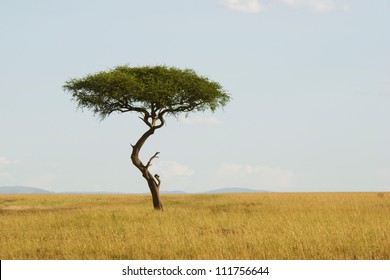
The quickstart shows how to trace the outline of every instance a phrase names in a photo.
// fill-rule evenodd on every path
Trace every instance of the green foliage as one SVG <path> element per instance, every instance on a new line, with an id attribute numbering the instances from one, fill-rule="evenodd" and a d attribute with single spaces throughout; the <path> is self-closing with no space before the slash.
<path id="1" fill-rule="evenodd" d="M 119 66 L 111 70 L 88 75 L 79 79 L 71 79 L 66 82 L 63 88 L 71 93 L 73 98 L 78 103 L 78 107 L 91 109 L 103 119 L 113 112 L 124 112 L 133 111 L 141 113 L 146 117 L 161 118 L 165 115 L 177 115 L 182 112 L 186 113 L 194 111 L 203 111 L 208 110 L 215 111 L 218 107 L 222 107 L 226 105 L 230 99 L 230 97 L 220 84 L 210 80 L 206 77 L 197 75 L 195 71 L 188 69 L 183 70 L 174 67 L 160 66 L 153 67 L 149 66 L 139 67 Z"/>

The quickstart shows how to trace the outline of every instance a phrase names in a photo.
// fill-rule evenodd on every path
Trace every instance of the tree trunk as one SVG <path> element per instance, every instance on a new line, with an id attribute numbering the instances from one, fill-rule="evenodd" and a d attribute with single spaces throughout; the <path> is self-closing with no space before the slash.
<path id="1" fill-rule="evenodd" d="M 146 180 L 147 182 L 152 196 L 153 206 L 155 210 L 163 210 L 163 205 L 161 201 L 159 192 L 160 188 L 160 180 L 158 175 L 156 173 L 154 176 L 150 173 L 148 169 L 151 165 L 152 160 L 157 157 L 159 153 L 157 152 L 151 157 L 146 165 L 143 164 L 139 158 L 139 154 L 140 150 L 145 142 L 148 138 L 148 137 L 152 135 L 156 129 L 161 127 L 163 125 L 163 121 L 161 118 L 161 124 L 157 126 L 150 125 L 149 130 L 144 133 L 134 146 L 132 144 L 132 150 L 131 159 L 133 164 L 141 171 L 142 175 Z"/>
<path id="2" fill-rule="evenodd" d="M 160 198 L 159 185 L 153 180 L 155 179 L 150 179 L 152 180 L 147 180 L 150 191 L 152 195 L 153 206 L 155 210 L 163 210 L 163 206 L 162 202 Z"/>

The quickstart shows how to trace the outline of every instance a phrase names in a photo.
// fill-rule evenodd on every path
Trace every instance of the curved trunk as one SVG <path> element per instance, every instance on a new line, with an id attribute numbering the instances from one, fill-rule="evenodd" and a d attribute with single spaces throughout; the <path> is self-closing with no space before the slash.
<path id="1" fill-rule="evenodd" d="M 153 206 L 155 210 L 163 210 L 163 205 L 161 201 L 159 192 L 160 186 L 160 182 L 159 177 L 157 174 L 153 176 L 148 169 L 150 167 L 152 159 L 156 158 L 159 153 L 158 152 L 152 157 L 151 157 L 146 165 L 143 164 L 139 158 L 139 154 L 140 150 L 145 142 L 148 138 L 148 137 L 152 135 L 157 128 L 162 127 L 161 126 L 150 126 L 149 130 L 144 133 L 134 146 L 132 144 L 132 150 L 131 159 L 133 164 L 141 171 L 142 175 L 146 180 L 148 184 L 152 197 L 153 202 Z"/>

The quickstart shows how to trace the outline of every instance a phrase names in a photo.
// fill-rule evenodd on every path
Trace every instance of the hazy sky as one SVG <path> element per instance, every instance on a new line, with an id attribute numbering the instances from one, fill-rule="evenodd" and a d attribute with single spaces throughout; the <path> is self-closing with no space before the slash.
<path id="1" fill-rule="evenodd" d="M 66 80 L 125 64 L 132 66 L 164 64 L 181 68 L 191 68 L 223 85 L 233 98 L 226 108 L 214 114 L 197 114 L 177 119 L 169 118 L 166 126 L 159 130 L 149 139 L 141 153 L 141 159 L 145 162 L 158 150 L 161 154 L 151 168 L 162 177 L 162 191 L 178 190 L 196 192 L 225 187 L 243 187 L 276 191 L 390 191 L 390 0 L 201 0 L 124 0 L 10 1 L 0 0 L 0 186 L 18 185 L 40 187 L 56 192 L 75 191 L 149 192 L 146 183 L 130 160 L 130 143 L 134 143 L 147 128 L 136 114 L 115 114 L 100 122 L 91 112 L 78 110 L 62 87 Z"/>

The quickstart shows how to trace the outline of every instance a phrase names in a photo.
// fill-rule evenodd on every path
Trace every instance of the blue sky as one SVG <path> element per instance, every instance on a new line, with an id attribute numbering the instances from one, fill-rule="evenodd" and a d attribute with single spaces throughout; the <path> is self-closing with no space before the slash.
<path id="1" fill-rule="evenodd" d="M 183 68 L 191 68 L 223 85 L 233 98 L 226 108 L 213 114 L 191 114 L 186 118 L 168 118 L 166 126 L 156 132 L 140 153 L 145 162 L 158 150 L 161 154 L 151 168 L 162 177 L 162 191 L 178 190 L 196 192 L 225 187 L 243 187 L 285 192 L 306 191 L 390 191 L 390 31 L 390 1 L 384 0 L 219 0 L 69 1 L 0 1 L 1 64 L 0 71 L 0 186 L 18 185 L 42 187 L 55 192 L 74 191 L 148 192 L 146 183 L 130 160 L 131 146 L 147 128 L 134 114 L 115 114 L 101 122 L 91 112 L 76 110 L 76 105 L 61 88 L 66 80 L 125 64 L 133 66 L 162 64 Z"/>

